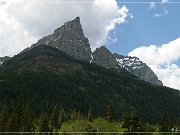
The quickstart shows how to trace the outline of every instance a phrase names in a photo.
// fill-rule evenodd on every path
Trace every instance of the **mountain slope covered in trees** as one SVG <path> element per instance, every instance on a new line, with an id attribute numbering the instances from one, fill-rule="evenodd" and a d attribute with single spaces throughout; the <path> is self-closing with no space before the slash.
<path id="1" fill-rule="evenodd" d="M 66 110 L 71 110 L 75 109 L 79 111 L 83 114 L 88 114 L 89 109 L 91 109 L 94 117 L 105 116 L 106 108 L 108 104 L 111 104 L 114 111 L 114 115 L 115 119 L 122 118 L 123 114 L 131 110 L 135 110 L 144 122 L 148 122 L 157 123 L 162 114 L 166 114 L 167 118 L 172 122 L 177 122 L 180 117 L 180 92 L 176 90 L 161 86 L 156 86 L 141 80 L 135 76 L 123 69 L 118 72 L 112 69 L 107 69 L 103 67 L 83 61 L 77 60 L 55 48 L 45 45 L 41 45 L 31 49 L 31 50 L 25 52 L 17 55 L 11 59 L 4 62 L 0 69 L 0 99 L 6 99 L 12 107 L 13 106 L 18 96 L 23 96 L 34 116 L 35 115 L 39 115 L 44 110 L 51 110 L 54 104 L 57 104 Z"/>

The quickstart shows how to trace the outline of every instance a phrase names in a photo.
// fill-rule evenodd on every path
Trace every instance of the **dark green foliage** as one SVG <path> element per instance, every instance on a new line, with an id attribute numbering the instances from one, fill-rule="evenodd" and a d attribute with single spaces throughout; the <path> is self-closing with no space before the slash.
<path id="1" fill-rule="evenodd" d="M 53 108 L 52 114 L 51 117 L 51 123 L 50 123 L 52 128 L 57 130 L 58 129 L 59 129 L 62 123 L 61 121 L 62 117 L 61 119 L 62 115 L 61 117 L 62 114 L 60 114 L 60 110 L 58 106 L 56 104 Z"/>
<path id="2" fill-rule="evenodd" d="M 107 116 L 107 121 L 109 122 L 113 122 L 113 109 L 111 104 L 110 103 L 107 107 L 107 114 L 106 118 Z"/>
<path id="3" fill-rule="evenodd" d="M 125 134 L 128 134 L 127 131 L 132 132 L 157 132 L 158 126 L 147 124 L 140 122 L 138 117 L 136 113 L 132 112 L 128 113 L 123 119 L 123 123 L 114 121 L 110 122 L 105 117 L 104 119 L 101 115 L 98 119 L 95 119 L 92 115 L 91 109 L 89 110 L 89 114 L 87 118 L 83 118 L 83 114 L 79 111 L 64 112 L 64 109 L 60 109 L 57 105 L 53 106 L 53 109 L 52 114 L 49 115 L 45 109 L 41 114 L 41 115 L 33 117 L 32 116 L 28 108 L 28 106 L 25 102 L 22 97 L 19 97 L 14 108 L 12 113 L 7 113 L 10 111 L 8 111 L 10 107 L 6 102 L 2 103 L 3 104 L 0 111 L 1 113 L 0 118 L 1 122 L 0 124 L 1 132 L 15 132 L 13 131 L 20 132 L 29 132 L 33 131 L 38 132 L 42 132 L 39 134 L 54 134 L 51 132 L 59 132 L 57 131 L 65 132 L 63 131 L 70 132 L 89 132 L 89 134 L 94 134 L 97 132 L 125 132 Z M 159 124 L 159 129 L 161 129 L 161 132 L 168 131 L 169 127 L 165 117 L 163 116 Z M 65 115 L 74 116 L 73 121 L 70 118 L 65 120 L 64 117 Z M 177 123 L 174 127 L 175 131 L 179 126 Z M 151 133 L 147 133 L 145 134 L 149 134 Z"/>
<path id="4" fill-rule="evenodd" d="M 49 121 L 49 116 L 46 114 L 48 113 L 42 112 L 38 121 L 38 132 L 52 132 L 52 129 L 50 128 Z"/>
<path id="5" fill-rule="evenodd" d="M 19 97 L 17 102 L 16 103 L 12 113 L 9 120 L 7 124 L 7 131 L 16 132 L 28 132 L 33 131 L 33 124 L 32 117 L 27 104 L 24 101 L 22 97 Z"/>
<path id="6" fill-rule="evenodd" d="M 8 120 L 9 116 L 9 109 L 8 111 L 9 108 L 6 101 L 4 101 L 0 109 L 0 132 L 5 132 L 7 127 Z"/>
<path id="7" fill-rule="evenodd" d="M 88 113 L 88 120 L 89 122 L 93 122 L 93 118 L 91 108 Z"/>
<path id="8" fill-rule="evenodd" d="M 127 128 L 127 132 L 141 132 L 142 130 L 142 124 L 140 120 L 139 119 L 138 115 L 134 112 L 132 112 L 134 111 L 130 112 L 124 116 L 123 121 L 123 127 L 126 128 Z"/>
<path id="9" fill-rule="evenodd" d="M 65 120 L 65 113 L 63 109 L 60 111 L 60 123 L 59 121 L 60 128 L 62 124 Z"/>
<path id="10" fill-rule="evenodd" d="M 70 115 L 71 119 L 69 120 L 74 121 L 82 119 L 82 116 L 80 112 L 81 111 L 77 112 L 74 108 L 72 112 L 71 113 L 71 117 Z"/>
<path id="11" fill-rule="evenodd" d="M 143 122 L 157 123 L 162 112 L 166 112 L 167 116 L 171 122 L 178 122 L 177 118 L 180 117 L 180 96 L 180 92 L 166 87 L 159 86 L 155 86 L 149 83 L 143 81 L 123 69 L 118 72 L 114 70 L 101 67 L 94 64 L 90 64 L 87 62 L 76 60 L 53 47 L 41 45 L 32 49 L 29 51 L 17 55 L 13 58 L 3 64 L 0 68 L 0 99 L 6 96 L 13 107 L 18 96 L 20 95 L 24 96 L 31 110 L 33 115 L 38 116 L 45 109 L 49 115 L 53 107 L 52 105 L 56 104 L 69 112 L 74 108 L 82 113 L 82 115 L 87 116 L 90 107 L 92 110 L 94 117 L 102 116 L 105 117 L 107 110 L 107 105 L 110 100 L 114 110 L 113 112 L 114 120 L 122 119 L 122 113 L 129 111 L 127 110 L 135 109 L 139 115 Z M 67 119 L 65 114 L 64 120 Z M 77 117 L 72 119 L 78 119 Z"/>
<path id="12" fill-rule="evenodd" d="M 167 119 L 166 114 L 165 116 L 164 112 L 160 118 L 159 125 L 159 132 L 170 132 L 170 124 Z"/>

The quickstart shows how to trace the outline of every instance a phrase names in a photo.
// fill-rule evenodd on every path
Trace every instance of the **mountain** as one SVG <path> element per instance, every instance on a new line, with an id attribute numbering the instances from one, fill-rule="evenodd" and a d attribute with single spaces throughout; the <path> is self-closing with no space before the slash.
<path id="1" fill-rule="evenodd" d="M 149 67 L 138 58 L 136 57 L 126 56 L 120 55 L 116 53 L 113 54 L 116 59 L 121 67 L 126 69 L 128 71 L 139 77 L 144 80 L 153 84 L 158 85 L 163 85 L 162 81 L 158 80 L 158 78 L 155 74 L 151 69 L 150 67 Z"/>
<path id="2" fill-rule="evenodd" d="M 28 48 L 25 50 L 24 51 L 28 50 L 36 46 L 43 44 L 51 46 L 57 48 L 61 50 L 67 54 L 72 56 L 78 59 L 89 61 L 90 61 L 91 57 L 91 50 L 88 38 L 85 37 L 83 31 L 82 26 L 80 22 L 80 18 L 78 17 L 77 16 L 74 20 L 67 22 L 62 26 L 54 31 L 54 33 L 39 40 L 38 42 L 31 46 L 31 48 Z"/>
<path id="3" fill-rule="evenodd" d="M 113 68 L 119 67 L 119 66 L 118 62 L 117 62 L 115 57 L 114 56 L 105 46 L 101 46 L 101 47 L 96 49 L 93 53 L 92 55 L 92 59 L 91 62 L 94 63 L 95 63 L 104 67 Z"/>
<path id="4" fill-rule="evenodd" d="M 137 58 L 136 57 L 134 61 L 134 58 L 122 56 L 117 54 L 112 54 L 107 48 L 103 46 L 99 48 L 98 48 L 92 53 L 88 39 L 84 35 L 81 23 L 80 22 L 80 18 L 76 17 L 74 20 L 67 22 L 62 26 L 54 31 L 54 33 L 41 39 L 36 43 L 31 46 L 31 47 L 24 50 L 23 52 L 31 49 L 39 45 L 43 44 L 51 46 L 59 49 L 67 54 L 76 58 L 77 59 L 79 59 L 95 63 L 99 65 L 103 66 L 107 68 L 114 68 L 118 70 L 120 69 L 118 68 L 124 68 L 135 75 L 146 81 L 156 85 L 163 85 L 162 83 L 151 69 L 151 68 Z M 138 64 L 138 68 L 134 66 Z"/>
<path id="5" fill-rule="evenodd" d="M 92 62 L 107 68 L 114 68 L 116 69 L 123 68 L 135 75 L 141 78 L 141 79 L 156 85 L 163 85 L 162 83 L 151 69 L 151 68 L 146 65 L 146 64 L 139 60 L 139 58 L 135 57 L 126 56 L 120 55 L 116 53 L 112 54 L 105 46 L 101 46 L 101 47 L 96 49 L 93 53 L 91 62 Z"/>
<path id="6" fill-rule="evenodd" d="M 62 51 L 53 47 L 45 45 L 39 45 L 27 51 L 26 51 L 15 56 L 9 60 L 4 62 L 0 69 L 0 99 L 6 98 L 12 106 L 19 95 L 23 96 L 28 104 L 34 115 L 36 115 L 42 112 L 42 110 L 48 110 L 52 109 L 52 105 L 57 104 L 66 110 L 76 109 L 87 115 L 89 109 L 92 109 L 93 115 L 97 117 L 106 115 L 106 108 L 109 103 L 111 103 L 114 109 L 114 118 L 122 118 L 123 114 L 124 113 L 130 110 L 136 110 L 140 117 L 143 121 L 156 123 L 164 112 L 170 120 L 174 122 L 177 122 L 180 115 L 180 91 L 162 86 L 153 85 L 142 80 L 122 68 L 118 72 L 112 68 L 113 69 L 108 69 L 89 62 L 76 59 L 68 55 Z"/>
<path id="7" fill-rule="evenodd" d="M 4 62 L 10 59 L 10 57 L 6 56 L 4 57 L 0 57 L 0 67 L 3 63 Z"/>

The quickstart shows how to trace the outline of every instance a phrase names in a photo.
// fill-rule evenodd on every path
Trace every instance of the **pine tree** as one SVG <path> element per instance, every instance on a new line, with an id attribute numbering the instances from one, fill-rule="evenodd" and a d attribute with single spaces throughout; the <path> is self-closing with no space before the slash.
<path id="1" fill-rule="evenodd" d="M 142 124 L 139 119 L 137 114 L 136 113 L 132 111 L 133 112 L 131 112 L 124 116 L 123 121 L 123 125 L 122 126 L 123 128 L 127 128 L 127 132 L 141 132 L 142 130 Z"/>
<path id="2" fill-rule="evenodd" d="M 107 121 L 111 123 L 112 121 L 113 123 L 113 111 L 112 104 L 109 104 L 107 107 L 107 118 L 106 116 Z"/>
<path id="3" fill-rule="evenodd" d="M 60 128 L 60 111 L 57 105 L 55 105 L 52 112 L 51 119 L 51 126 L 52 128 L 57 130 L 58 129 Z"/>
<path id="4" fill-rule="evenodd" d="M 4 102 L 1 108 L 0 115 L 0 132 L 4 132 L 7 130 L 5 130 L 7 127 L 6 128 L 9 116 L 9 112 L 7 103 L 5 102 Z"/>
<path id="5" fill-rule="evenodd" d="M 72 122 L 78 120 L 79 118 L 79 116 L 78 111 L 77 113 L 75 109 L 74 108 L 71 114 L 71 120 Z"/>
<path id="6" fill-rule="evenodd" d="M 88 120 L 89 122 L 93 122 L 93 118 L 91 108 L 88 113 Z"/>
<path id="7" fill-rule="evenodd" d="M 76 113 L 77 117 L 76 115 L 77 119 L 75 120 L 81 120 L 82 118 L 81 112 L 80 111 Z"/>
<path id="8" fill-rule="evenodd" d="M 123 117 L 123 123 L 122 127 L 125 128 L 127 128 L 128 133 L 129 132 L 131 127 L 130 119 L 131 121 L 130 113 L 129 113 Z"/>
<path id="9" fill-rule="evenodd" d="M 65 113 L 63 109 L 62 109 L 60 113 L 60 117 L 61 125 L 65 120 Z"/>
<path id="10" fill-rule="evenodd" d="M 167 118 L 165 114 L 162 114 L 159 122 L 159 132 L 166 132 L 170 131 L 170 126 L 169 126 Z"/>
<path id="11" fill-rule="evenodd" d="M 12 113 L 10 117 L 9 121 L 7 125 L 7 131 L 18 132 L 25 132 L 32 131 L 33 129 L 33 122 L 32 117 L 27 104 L 24 101 L 22 97 L 22 96 L 18 98 L 18 101 L 17 101 Z"/>
<path id="12" fill-rule="evenodd" d="M 22 121 L 23 119 L 22 124 L 23 124 L 21 128 L 21 131 L 33 131 L 34 130 L 33 119 L 28 106 L 27 103 L 24 107 L 24 109 L 22 119 L 23 117 Z"/>
<path id="13" fill-rule="evenodd" d="M 52 130 L 49 125 L 49 118 L 47 114 L 47 113 L 42 112 L 39 119 L 38 124 L 39 130 L 37 131 L 42 132 L 51 132 Z"/>
<path id="14" fill-rule="evenodd" d="M 62 124 L 65 120 L 64 116 L 65 118 L 65 114 L 63 110 L 63 108 L 60 112 L 60 118 L 59 123 L 59 127 L 60 129 Z"/>

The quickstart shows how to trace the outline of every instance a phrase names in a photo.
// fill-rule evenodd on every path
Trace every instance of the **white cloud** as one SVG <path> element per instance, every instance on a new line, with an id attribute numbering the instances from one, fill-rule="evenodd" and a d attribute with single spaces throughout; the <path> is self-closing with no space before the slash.
<path id="1" fill-rule="evenodd" d="M 149 3 L 148 9 L 154 11 L 153 16 L 154 17 L 158 18 L 161 17 L 162 17 L 168 14 L 168 10 L 166 8 L 165 4 L 169 2 L 168 0 L 161 0 L 161 2 L 160 3 L 152 2 Z"/>
<path id="2" fill-rule="evenodd" d="M 131 56 L 137 56 L 149 66 L 152 68 L 152 69 L 157 75 L 160 80 L 162 80 L 163 84 L 170 87 L 180 90 L 180 67 L 174 62 L 178 62 L 176 61 L 180 60 L 180 38 L 177 38 L 177 39 L 166 44 L 161 45 L 163 46 L 158 47 L 155 45 L 151 45 L 147 47 L 146 46 L 142 46 L 135 49 L 131 52 L 128 54 Z"/>
<path id="3" fill-rule="evenodd" d="M 151 2 L 149 5 L 149 9 L 155 8 L 156 7 L 155 2 Z"/>
<path id="4" fill-rule="evenodd" d="M 78 0 L 78 3 L 75 3 L 71 0 L 68 1 L 64 0 L 54 0 L 53 3 L 49 0 L 35 0 L 30 2 L 23 0 L 6 0 L 6 4 L 0 7 L 0 43 L 1 41 L 0 48 L 0 56 L 7 55 L 13 55 L 35 42 L 40 38 L 44 36 L 52 33 L 55 28 L 59 27 L 64 24 L 64 22 L 74 19 L 76 16 L 80 16 L 84 31 L 85 35 L 89 38 L 91 45 L 93 49 L 100 46 L 105 43 L 109 32 L 114 29 L 116 24 L 125 23 L 128 16 L 132 18 L 126 6 L 118 7 L 116 0 L 93 0 L 90 3 L 89 0 Z"/>
<path id="5" fill-rule="evenodd" d="M 112 33 L 107 36 L 106 43 L 104 44 L 109 45 L 110 45 L 114 44 L 118 42 L 117 34 L 116 31 L 112 31 L 114 32 Z"/>
<path id="6" fill-rule="evenodd" d="M 6 1 L 4 1 L 0 0 L 0 6 L 2 6 L 6 4 Z"/>
<path id="7" fill-rule="evenodd" d="M 168 3 L 168 0 L 161 0 L 161 3 Z"/>
<path id="8" fill-rule="evenodd" d="M 160 17 L 164 16 L 168 14 L 168 12 L 164 7 L 163 12 L 159 13 L 155 13 L 154 16 L 155 17 Z"/>

